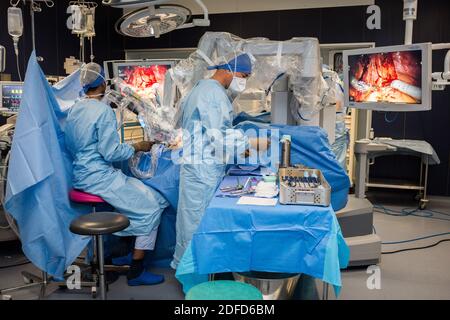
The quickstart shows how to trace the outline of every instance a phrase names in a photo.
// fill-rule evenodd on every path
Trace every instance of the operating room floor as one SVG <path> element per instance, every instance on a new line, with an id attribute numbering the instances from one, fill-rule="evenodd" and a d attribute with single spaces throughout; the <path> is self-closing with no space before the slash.
<path id="1" fill-rule="evenodd" d="M 382 256 L 382 260 L 380 264 L 381 280 L 381 289 L 368 290 L 366 282 L 369 276 L 365 268 L 355 268 L 343 271 L 342 276 L 343 286 L 339 299 L 450 299 L 450 273 L 448 272 L 450 263 L 450 242 L 445 242 L 431 248 Z M 394 241 L 415 238 L 420 236 L 445 232 L 450 232 L 450 221 L 443 221 L 411 216 L 403 217 L 390 216 L 380 213 L 374 213 L 374 224 L 377 232 L 384 241 Z M 142 287 L 129 287 L 124 276 L 110 286 L 107 299 L 183 299 L 184 295 L 179 284 L 174 276 L 174 271 L 170 269 L 155 269 L 151 271 L 163 273 L 167 279 L 164 283 L 156 286 Z M 410 195 L 392 191 L 382 193 L 370 194 L 369 199 L 376 204 L 381 204 L 388 208 L 399 209 L 406 207 L 412 207 L 415 203 Z M 36 268 L 29 264 L 22 266 L 0 269 L 0 288 L 15 286 L 23 283 L 21 272 L 25 270 L 37 272 Z M 314 299 L 321 297 L 322 285 L 320 281 L 306 281 L 302 281 L 303 287 L 297 291 L 296 296 L 305 299 Z M 92 299 L 88 293 L 78 293 L 74 290 L 60 289 L 48 297 L 48 299 Z M 383 251 L 389 251 L 406 248 L 428 245 L 450 236 L 443 236 L 400 245 L 383 245 Z M 428 209 L 450 213 L 450 198 L 434 198 L 430 202 Z M 14 299 L 37 299 L 38 288 L 13 295 Z M 328 299 L 336 299 L 332 289 Z M 0 256 L 12 255 L 2 250 Z M 0 246 L 0 250 L 5 247 Z"/>
<path id="2" fill-rule="evenodd" d="M 381 274 L 381 288 L 369 290 L 367 286 L 367 280 L 371 274 L 367 274 L 367 268 L 363 268 L 347 270 L 342 273 L 343 286 L 339 299 L 373 299 L 377 300 L 386 299 L 450 299 L 450 242 L 443 242 L 436 246 L 421 250 L 409 251 L 393 254 L 383 255 L 379 265 Z M 374 226 L 383 243 L 416 238 L 427 235 L 450 232 L 450 221 L 446 221 L 412 216 L 395 217 L 376 212 L 374 216 Z M 368 197 L 371 202 L 392 209 L 400 210 L 406 207 L 412 208 L 417 205 L 409 192 L 390 191 L 386 192 L 369 193 Z M 395 245 L 382 245 L 382 252 L 395 251 L 400 249 L 427 246 L 443 239 L 450 239 L 450 235 L 442 236 L 413 242 Z M 432 197 L 426 209 L 443 212 L 450 215 L 450 198 Z M 435 217 L 450 219 L 449 216 L 435 215 Z M 330 299 L 335 299 L 334 294 L 330 294 Z"/>

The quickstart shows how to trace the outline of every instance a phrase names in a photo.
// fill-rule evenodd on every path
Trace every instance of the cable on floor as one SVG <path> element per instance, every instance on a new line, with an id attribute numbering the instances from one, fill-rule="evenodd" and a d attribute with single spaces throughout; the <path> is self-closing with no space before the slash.
<path id="1" fill-rule="evenodd" d="M 23 261 L 16 263 L 12 264 L 0 265 L 0 269 L 3 269 L 15 267 L 24 265 L 32 263 L 27 259 L 24 259 Z"/>
<path id="2" fill-rule="evenodd" d="M 417 208 L 405 208 L 398 210 L 387 208 L 381 205 L 374 204 L 374 211 L 377 212 L 388 215 L 401 217 L 408 216 L 413 216 L 431 219 L 446 221 L 450 221 L 450 219 L 439 217 L 434 216 L 436 215 L 450 216 L 450 213 L 436 211 L 434 210 L 421 210 Z"/>
<path id="3" fill-rule="evenodd" d="M 405 243 L 417 241 L 430 238 L 446 235 L 450 235 L 450 232 L 443 232 L 445 233 L 434 234 L 420 237 L 406 240 L 395 241 L 391 242 L 382 242 L 383 245 L 389 245 Z"/>
<path id="4" fill-rule="evenodd" d="M 420 210 L 416 208 L 405 208 L 398 210 L 387 208 L 381 205 L 374 205 L 374 211 L 384 214 L 392 216 L 404 217 L 409 216 L 413 216 L 431 219 L 450 221 L 450 219 L 441 218 L 434 215 L 450 216 L 449 213 L 432 210 Z M 446 235 L 450 235 L 450 232 L 445 232 L 443 233 L 433 234 L 406 240 L 394 241 L 386 242 L 382 242 L 382 245 L 391 245 L 400 244 L 418 241 L 422 240 Z M 391 254 L 403 252 L 408 251 L 418 250 L 430 248 L 438 245 L 443 242 L 450 241 L 450 239 L 443 239 L 430 245 L 419 247 L 408 248 L 396 250 L 394 251 L 382 252 L 382 254 Z M 377 233 L 374 225 L 373 230 L 375 234 Z"/>
<path id="5" fill-rule="evenodd" d="M 444 242 L 450 241 L 450 239 L 443 239 L 433 244 L 427 246 L 419 247 L 408 248 L 396 250 L 394 251 L 383 252 L 381 253 L 385 255 L 390 254 L 400 253 L 402 252 L 418 250 L 431 248 L 436 246 Z"/>

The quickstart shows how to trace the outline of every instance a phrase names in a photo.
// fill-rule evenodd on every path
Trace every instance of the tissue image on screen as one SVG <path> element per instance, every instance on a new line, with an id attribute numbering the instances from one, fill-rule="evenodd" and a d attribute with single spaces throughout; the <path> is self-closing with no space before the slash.
<path id="1" fill-rule="evenodd" d="M 132 65 L 128 66 L 118 66 L 118 77 L 124 81 L 127 85 L 131 86 L 134 92 L 143 98 L 152 100 L 156 98 L 158 100 L 163 96 L 163 92 L 165 75 L 170 66 L 171 65 Z"/>
<path id="2" fill-rule="evenodd" d="M 421 85 L 422 73 L 422 54 L 421 50 L 415 50 L 411 51 L 403 51 L 354 55 L 348 57 L 349 69 L 349 102 L 368 103 L 378 102 L 385 103 L 414 104 L 422 104 L 422 89 Z"/>

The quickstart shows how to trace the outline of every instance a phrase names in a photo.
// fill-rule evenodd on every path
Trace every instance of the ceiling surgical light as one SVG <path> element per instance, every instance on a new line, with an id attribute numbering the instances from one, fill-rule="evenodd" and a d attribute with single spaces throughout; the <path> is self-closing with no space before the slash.
<path id="1" fill-rule="evenodd" d="M 102 3 L 115 8 L 134 8 L 135 10 L 126 14 L 118 20 L 115 27 L 117 32 L 125 36 L 136 37 L 152 37 L 159 38 L 161 34 L 164 34 L 177 29 L 189 28 L 196 26 L 209 26 L 210 22 L 208 15 L 208 10 L 201 0 L 194 0 L 203 10 L 203 19 L 194 19 L 190 22 L 188 22 L 191 18 L 192 14 L 190 9 L 183 6 L 172 4 L 168 4 L 168 0 L 103 0 Z"/>
<path id="2" fill-rule="evenodd" d="M 156 8 L 152 6 L 148 8 L 144 8 L 128 13 L 118 20 L 116 24 L 116 31 L 124 36 L 137 37 L 154 37 L 159 38 L 159 36 L 179 28 L 181 26 L 190 18 L 191 14 L 190 10 L 182 6 L 168 5 Z"/>

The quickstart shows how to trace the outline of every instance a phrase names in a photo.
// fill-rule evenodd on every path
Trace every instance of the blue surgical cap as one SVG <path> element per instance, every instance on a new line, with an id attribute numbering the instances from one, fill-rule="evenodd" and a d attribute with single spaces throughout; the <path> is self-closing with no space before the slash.
<path id="1" fill-rule="evenodd" d="M 231 60 L 227 63 L 221 65 L 211 66 L 206 69 L 210 70 L 219 69 L 229 70 L 235 72 L 239 72 L 247 74 L 251 74 L 252 70 L 252 67 L 251 60 L 248 54 L 244 53 Z"/>
<path id="2" fill-rule="evenodd" d="M 84 70 L 84 73 L 82 72 L 80 80 L 82 85 L 83 91 L 86 94 L 88 90 L 92 88 L 96 88 L 103 84 L 105 81 L 105 74 L 103 68 L 97 64 L 93 63 L 91 63 L 86 66 L 86 70 Z"/>

